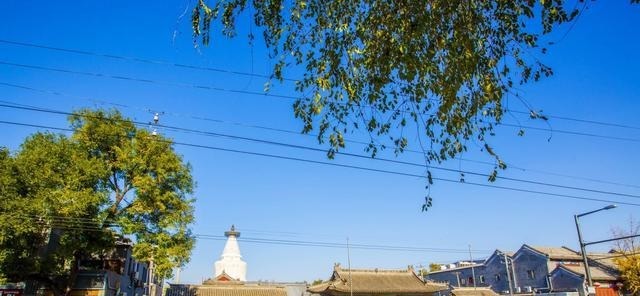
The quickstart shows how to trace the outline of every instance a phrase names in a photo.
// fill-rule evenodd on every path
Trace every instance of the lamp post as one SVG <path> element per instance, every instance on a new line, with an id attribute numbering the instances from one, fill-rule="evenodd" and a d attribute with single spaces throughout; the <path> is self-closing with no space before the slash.
<path id="1" fill-rule="evenodd" d="M 602 208 L 588 212 L 580 214 L 574 215 L 575 222 L 577 230 L 580 247 L 582 255 L 583 262 L 588 285 L 590 287 L 593 285 L 586 254 L 585 249 L 586 244 L 583 241 L 579 224 L 579 219 L 580 217 L 595 213 L 601 211 L 616 208 L 616 205 L 612 204 Z"/>

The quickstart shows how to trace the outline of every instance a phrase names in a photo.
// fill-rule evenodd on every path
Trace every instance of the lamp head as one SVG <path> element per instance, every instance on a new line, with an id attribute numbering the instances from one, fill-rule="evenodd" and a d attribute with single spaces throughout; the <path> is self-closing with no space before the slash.
<path id="1" fill-rule="evenodd" d="M 603 208 L 604 210 L 608 210 L 613 209 L 617 207 L 615 204 L 610 204 L 612 205 L 609 205 Z"/>

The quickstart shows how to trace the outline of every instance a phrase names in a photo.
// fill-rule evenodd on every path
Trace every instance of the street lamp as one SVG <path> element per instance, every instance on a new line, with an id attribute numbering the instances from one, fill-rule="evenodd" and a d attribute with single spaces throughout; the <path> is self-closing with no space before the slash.
<path id="1" fill-rule="evenodd" d="M 616 208 L 616 205 L 612 204 L 602 208 L 588 212 L 580 214 L 574 215 L 575 222 L 577 230 L 580 247 L 585 270 L 585 273 L 587 280 L 589 288 L 593 285 L 591 276 L 589 268 L 586 254 L 585 249 L 586 244 L 583 242 L 579 224 L 578 218 L 601 211 Z"/>

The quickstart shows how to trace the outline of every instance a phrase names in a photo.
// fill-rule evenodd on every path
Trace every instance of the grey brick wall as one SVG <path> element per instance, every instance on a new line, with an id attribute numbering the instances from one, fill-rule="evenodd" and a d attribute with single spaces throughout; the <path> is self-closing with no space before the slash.
<path id="1" fill-rule="evenodd" d="M 498 293 L 509 290 L 507 274 L 503 256 L 494 255 L 489 258 L 485 265 L 484 274 L 487 285 L 491 286 L 492 290 Z"/>
<path id="2" fill-rule="evenodd" d="M 548 281 L 547 277 L 549 272 L 547 263 L 549 259 L 545 256 L 526 249 L 521 249 L 518 254 L 514 258 L 513 262 L 514 268 L 514 272 L 517 283 L 517 287 L 525 291 L 526 287 L 531 287 L 534 289 L 541 289 L 548 288 Z"/>
<path id="3" fill-rule="evenodd" d="M 450 270 L 441 271 L 433 273 L 430 273 L 425 277 L 429 280 L 441 282 L 446 282 L 450 285 L 454 287 L 474 287 L 473 274 L 475 274 L 475 281 L 476 287 L 485 287 L 489 285 L 485 283 L 481 283 L 480 276 L 484 274 L 485 266 L 475 266 L 472 271 L 471 267 L 462 268 L 458 268 Z M 460 284 L 458 281 L 458 275 L 460 280 Z"/>

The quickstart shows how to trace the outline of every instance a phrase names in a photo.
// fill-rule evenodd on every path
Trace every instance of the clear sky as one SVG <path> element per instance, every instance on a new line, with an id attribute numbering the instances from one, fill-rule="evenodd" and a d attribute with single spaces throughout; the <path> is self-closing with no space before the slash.
<path id="1" fill-rule="evenodd" d="M 471 244 L 475 258 L 483 258 L 496 248 L 516 251 L 522 244 L 577 247 L 577 237 L 572 215 L 606 206 L 607 202 L 587 201 L 438 181 L 431 190 L 435 205 L 426 213 L 419 211 L 425 194 L 425 179 L 233 153 L 177 146 L 176 150 L 192 165 L 196 182 L 196 222 L 192 229 L 198 234 L 221 236 L 233 223 L 246 239 L 302 241 L 357 244 L 413 247 L 421 250 L 368 250 L 351 248 L 351 266 L 365 268 L 402 268 L 413 265 L 469 259 L 465 251 Z M 12 41 L 245 72 L 266 73 L 272 66 L 258 37 L 252 49 L 246 39 L 249 19 L 240 19 L 240 31 L 237 39 L 227 40 L 215 34 L 209 48 L 193 48 L 189 18 L 192 1 L 7 1 L 0 4 L 0 100 L 68 111 L 82 107 L 119 107 L 124 114 L 139 121 L 152 121 L 152 110 L 165 113 L 159 118 L 162 124 L 315 147 L 319 147 L 313 137 L 265 130 L 253 126 L 299 131 L 302 125 L 293 118 L 291 100 L 191 87 L 197 85 L 261 93 L 265 79 L 225 73 L 83 55 L 7 44 Z M 518 137 L 516 128 L 502 126 L 492 143 L 510 167 L 502 176 L 640 196 L 638 173 L 640 134 L 640 30 L 640 6 L 631 6 L 625 1 L 594 1 L 564 37 L 569 27 L 563 27 L 551 38 L 558 41 L 541 59 L 554 68 L 555 76 L 517 90 L 531 104 L 552 117 L 548 124 L 557 132 L 527 130 L 525 137 Z M 249 280 L 305 281 L 329 277 L 335 261 L 347 265 L 347 249 L 251 242 L 240 240 Z M 327 161 L 321 153 L 217 137 L 210 137 L 159 129 L 159 132 L 177 141 L 323 161 Z M 612 227 L 626 226 L 631 216 L 640 219 L 640 207 L 621 204 L 618 208 L 582 218 L 583 235 L 587 241 L 610 238 Z M 196 283 L 213 275 L 213 262 L 219 258 L 225 241 L 199 238 L 190 263 L 181 272 L 181 281 Z M 498 180 L 494 185 L 640 204 L 638 198 L 595 193 Z M 67 127 L 65 116 L 0 108 L 0 120 L 63 127 Z M 333 162 L 423 175 L 421 168 L 339 156 Z M 1 145 L 16 150 L 27 135 L 41 129 L 0 124 Z M 100 73 L 156 81 L 156 84 L 19 67 L 7 63 Z M 450 161 L 445 167 L 488 173 L 492 167 L 472 162 Z M 505 117 L 506 122 L 548 129 L 544 122 L 529 120 L 524 114 Z M 559 116 L 632 126 L 626 128 L 563 120 Z M 273 94 L 295 95 L 287 85 L 274 85 Z M 490 161 L 473 146 L 466 159 Z M 458 175 L 434 170 L 434 177 L 456 179 Z M 419 156 L 408 152 L 398 160 L 419 162 Z M 348 152 L 364 154 L 362 147 L 352 143 Z M 510 108 L 524 110 L 518 101 L 510 99 Z M 607 137 L 581 136 L 560 131 L 594 134 Z M 590 247 L 594 251 L 608 250 L 609 244 Z M 485 183 L 485 179 L 466 176 L 467 181 Z M 20 89 L 15 84 L 40 91 Z M 425 248 L 439 248 L 448 250 L 429 251 Z"/>

